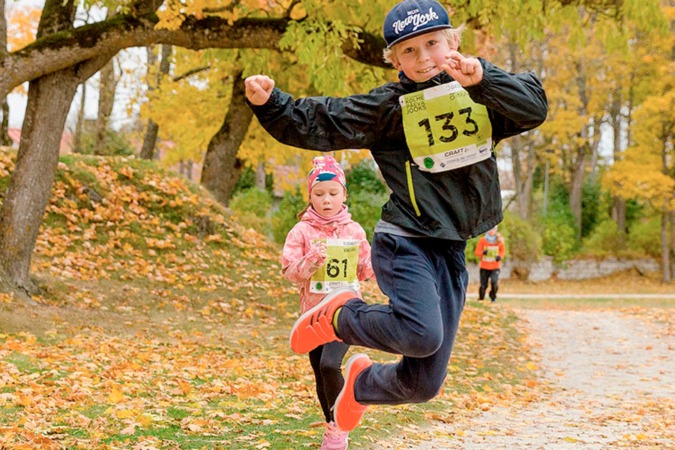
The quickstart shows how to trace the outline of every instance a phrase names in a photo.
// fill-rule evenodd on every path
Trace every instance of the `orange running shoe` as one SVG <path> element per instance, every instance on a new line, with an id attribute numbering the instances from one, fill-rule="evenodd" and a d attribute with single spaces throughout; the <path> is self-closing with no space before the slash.
<path id="1" fill-rule="evenodd" d="M 321 345 L 334 341 L 341 341 L 336 334 L 333 325 L 333 317 L 336 310 L 349 300 L 356 298 L 360 298 L 359 293 L 352 289 L 346 288 L 344 289 L 339 289 L 330 293 L 317 305 L 301 315 L 292 328 L 289 339 L 291 348 L 294 352 L 302 354 L 310 351 Z"/>
<path id="2" fill-rule="evenodd" d="M 365 354 L 355 354 L 348 360 L 345 371 L 345 382 L 343 388 L 337 398 L 335 403 L 334 410 L 335 421 L 338 428 L 344 431 L 351 431 L 357 427 L 368 405 L 362 405 L 355 400 L 354 385 L 359 374 L 365 369 L 369 367 L 373 364 L 370 358 Z"/>

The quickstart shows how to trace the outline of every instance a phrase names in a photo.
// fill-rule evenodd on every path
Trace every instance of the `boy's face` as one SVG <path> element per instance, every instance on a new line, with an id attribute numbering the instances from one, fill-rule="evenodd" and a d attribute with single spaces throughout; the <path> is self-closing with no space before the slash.
<path id="1" fill-rule="evenodd" d="M 453 43 L 448 42 L 448 38 L 443 30 L 438 30 L 413 37 L 402 42 L 394 45 L 392 49 L 392 60 L 398 70 L 403 71 L 406 76 L 413 81 L 418 82 L 423 82 L 430 79 L 442 71 L 441 64 L 446 64 L 451 51 L 457 50 L 458 46 L 456 39 L 453 39 Z"/>

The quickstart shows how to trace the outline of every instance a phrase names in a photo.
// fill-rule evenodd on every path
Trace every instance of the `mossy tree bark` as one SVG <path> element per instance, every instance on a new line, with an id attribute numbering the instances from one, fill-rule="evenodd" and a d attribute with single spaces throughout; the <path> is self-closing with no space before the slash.
<path id="1" fill-rule="evenodd" d="M 30 295 L 36 291 L 37 287 L 30 277 L 30 265 L 38 234 L 50 195 L 56 172 L 59 157 L 61 134 L 78 85 L 99 70 L 114 55 L 103 53 L 96 58 L 74 66 L 48 74 L 30 82 L 25 119 L 22 129 L 22 137 L 14 170 L 4 197 L 4 201 L 0 215 L 0 285 L 7 286 L 20 293 Z M 38 36 L 59 31 L 71 27 L 74 16 L 74 0 L 48 0 L 38 30 Z"/>
<path id="2" fill-rule="evenodd" d="M 246 103 L 244 82 L 241 81 L 242 71 L 234 73 L 232 84 L 232 95 L 230 104 L 222 126 L 209 143 L 205 157 L 201 178 L 201 182 L 214 196 L 221 203 L 228 205 L 235 185 L 243 168 L 241 161 L 237 157 L 237 152 L 246 135 L 247 131 L 252 119 L 253 113 Z"/>

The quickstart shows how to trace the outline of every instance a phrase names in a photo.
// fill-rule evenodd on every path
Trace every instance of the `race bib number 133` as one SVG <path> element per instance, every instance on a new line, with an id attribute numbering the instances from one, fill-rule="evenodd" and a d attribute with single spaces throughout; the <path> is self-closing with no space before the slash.
<path id="1" fill-rule="evenodd" d="M 442 172 L 474 164 L 490 157 L 492 150 L 492 130 L 486 107 L 473 101 L 466 90 L 458 83 L 454 81 L 445 84 L 401 96 L 399 100 L 402 110 L 403 124 L 407 143 L 414 161 L 418 165 L 420 170 L 431 172 Z"/>

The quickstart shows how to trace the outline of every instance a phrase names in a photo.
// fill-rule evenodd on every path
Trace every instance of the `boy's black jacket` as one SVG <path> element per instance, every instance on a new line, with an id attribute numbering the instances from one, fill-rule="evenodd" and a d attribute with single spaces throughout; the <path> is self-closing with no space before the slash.
<path id="1" fill-rule="evenodd" d="M 294 100 L 290 95 L 275 88 L 268 102 L 261 106 L 250 105 L 262 126 L 275 138 L 282 143 L 305 149 L 324 151 L 366 148 L 370 150 L 391 192 L 390 198 L 382 209 L 382 219 L 417 234 L 451 240 L 466 240 L 485 232 L 502 221 L 502 205 L 496 158 L 493 151 L 492 157 L 481 162 L 447 172 L 435 173 L 420 171 L 412 161 L 404 135 L 399 96 L 453 80 L 450 76 L 443 72 L 425 83 L 416 83 L 401 74 L 399 83 L 388 83 L 365 94 L 342 98 L 313 97 Z M 510 74 L 481 59 L 485 77 L 479 84 L 465 88 L 475 102 L 487 106 L 493 130 L 493 143 L 535 128 L 545 120 L 548 109 L 546 95 L 540 82 L 532 73 Z M 406 162 L 411 166 L 411 185 L 406 170 Z M 416 199 L 419 215 L 415 209 L 412 198 Z"/>

